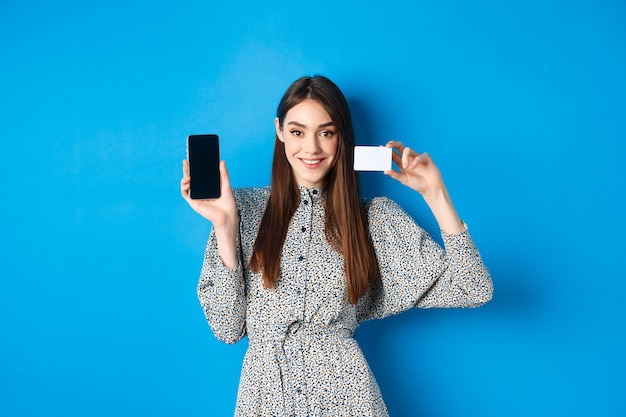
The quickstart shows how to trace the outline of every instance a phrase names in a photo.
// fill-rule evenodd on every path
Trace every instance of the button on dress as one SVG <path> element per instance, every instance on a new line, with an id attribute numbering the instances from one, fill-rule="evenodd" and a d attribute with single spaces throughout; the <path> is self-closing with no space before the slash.
<path id="1" fill-rule="evenodd" d="M 243 362 L 235 411 L 236 417 L 263 416 L 281 417 L 302 416 L 389 416 L 377 383 L 353 335 L 360 322 L 393 315 L 414 307 L 474 307 L 489 301 L 492 295 L 491 278 L 468 232 L 452 235 L 442 233 L 445 251 L 392 200 L 380 196 L 364 203 L 372 241 L 379 265 L 380 275 L 356 305 L 350 304 L 347 298 L 343 258 L 325 239 L 324 190 L 300 187 L 300 203 L 291 221 L 282 252 L 280 277 L 274 289 L 264 288 L 261 275 L 251 272 L 248 267 L 257 233 L 270 193 L 270 187 L 234 189 L 240 220 L 237 242 L 239 263 L 236 270 L 227 269 L 221 261 L 214 232 L 209 237 L 198 287 L 199 299 L 213 333 L 219 340 L 233 344 L 247 336 L 249 343 Z"/>

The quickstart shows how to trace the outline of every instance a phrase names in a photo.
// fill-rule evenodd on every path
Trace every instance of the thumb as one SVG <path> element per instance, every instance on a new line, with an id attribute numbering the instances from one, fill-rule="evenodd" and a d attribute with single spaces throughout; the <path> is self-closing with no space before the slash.
<path id="1" fill-rule="evenodd" d="M 385 173 L 384 174 L 398 181 L 402 181 L 401 180 L 402 175 L 398 172 L 394 170 L 387 170 L 383 172 Z"/>
<path id="2" fill-rule="evenodd" d="M 229 190 L 232 188 L 231 187 L 228 170 L 227 171 L 226 162 L 222 160 L 219 167 L 220 173 L 220 177 L 222 184 L 222 188 L 223 186 L 225 190 Z"/>

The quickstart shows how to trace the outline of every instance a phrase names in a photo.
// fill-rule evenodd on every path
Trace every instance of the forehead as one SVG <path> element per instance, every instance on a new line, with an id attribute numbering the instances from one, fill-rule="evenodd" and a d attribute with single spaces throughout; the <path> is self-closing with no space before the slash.
<path id="1" fill-rule="evenodd" d="M 294 106 L 288 111 L 285 117 L 285 122 L 295 121 L 304 124 L 319 124 L 331 122 L 333 121 L 322 105 L 318 101 L 311 99 L 305 99 L 305 100 Z"/>

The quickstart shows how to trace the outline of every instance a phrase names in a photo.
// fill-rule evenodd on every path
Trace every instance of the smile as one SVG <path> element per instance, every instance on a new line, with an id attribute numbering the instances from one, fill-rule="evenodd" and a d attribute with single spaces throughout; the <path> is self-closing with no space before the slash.
<path id="1" fill-rule="evenodd" d="M 307 169 L 314 170 L 320 168 L 325 160 L 325 158 L 311 159 L 298 158 L 303 164 L 303 166 Z"/>

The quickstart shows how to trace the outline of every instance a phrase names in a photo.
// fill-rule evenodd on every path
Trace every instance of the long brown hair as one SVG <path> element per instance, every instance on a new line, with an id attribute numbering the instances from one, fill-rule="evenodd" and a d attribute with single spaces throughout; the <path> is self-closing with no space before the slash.
<path id="1" fill-rule="evenodd" d="M 355 141 L 349 109 L 344 96 L 340 90 L 332 81 L 322 76 L 299 78 L 287 89 L 278 106 L 277 115 L 281 129 L 287 112 L 293 107 L 306 99 L 314 99 L 322 105 L 331 118 L 338 131 L 339 137 L 335 164 L 326 175 L 325 184 L 327 192 L 325 203 L 325 232 L 327 240 L 338 253 L 343 254 L 345 267 L 346 285 L 349 302 L 355 304 L 378 274 L 378 267 L 369 232 L 366 215 L 360 197 L 358 175 L 353 168 Z M 284 143 L 276 135 L 271 178 L 271 191 L 267 207 L 261 222 L 250 263 L 250 267 L 253 272 L 262 272 L 265 287 L 274 288 L 280 274 L 280 257 L 290 222 L 300 202 L 300 193 L 290 164 L 285 153 Z"/>

